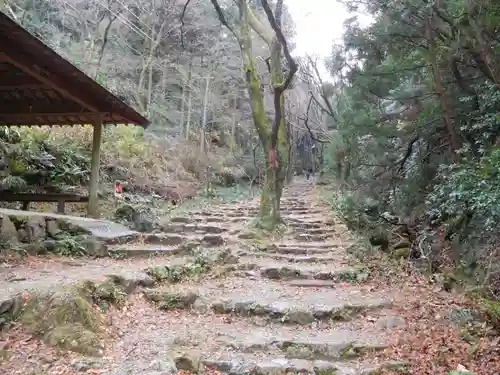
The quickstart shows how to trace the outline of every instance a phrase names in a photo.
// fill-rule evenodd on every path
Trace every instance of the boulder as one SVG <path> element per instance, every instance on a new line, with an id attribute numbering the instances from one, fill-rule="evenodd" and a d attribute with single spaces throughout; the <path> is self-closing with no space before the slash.
<path id="1" fill-rule="evenodd" d="M 188 373 L 197 373 L 200 371 L 202 362 L 201 361 L 201 353 L 192 349 L 191 351 L 187 352 L 172 353 L 170 357 L 173 361 L 177 370 L 183 370 Z"/>
<path id="2" fill-rule="evenodd" d="M 19 228 L 17 232 L 17 236 L 18 240 L 22 243 L 29 243 L 29 237 L 28 230 L 25 228 Z"/>
<path id="3" fill-rule="evenodd" d="M 117 209 L 114 214 L 115 220 L 122 223 L 127 224 L 130 228 L 139 232 L 152 232 L 154 228 L 154 224 L 151 220 L 146 217 L 146 215 L 137 208 L 129 204 L 125 204 Z"/>
<path id="4" fill-rule="evenodd" d="M 25 229 L 26 229 L 28 237 L 28 243 L 34 242 L 45 239 L 46 235 L 46 225 L 45 218 L 40 216 L 32 216 L 28 217 Z"/>
<path id="5" fill-rule="evenodd" d="M 61 229 L 60 229 L 58 224 L 56 220 L 49 218 L 47 218 L 46 223 L 46 231 L 47 235 L 53 238 L 56 238 L 57 235 L 61 233 Z"/>
<path id="6" fill-rule="evenodd" d="M 8 215 L 0 214 L 0 245 L 5 244 L 12 244 L 18 242 L 18 235 L 17 230 L 14 224 L 11 220 Z"/>
<path id="7" fill-rule="evenodd" d="M 108 255 L 108 250 L 106 244 L 103 242 L 94 237 L 90 236 L 82 240 L 81 244 L 87 254 L 94 257 L 104 257 Z"/>

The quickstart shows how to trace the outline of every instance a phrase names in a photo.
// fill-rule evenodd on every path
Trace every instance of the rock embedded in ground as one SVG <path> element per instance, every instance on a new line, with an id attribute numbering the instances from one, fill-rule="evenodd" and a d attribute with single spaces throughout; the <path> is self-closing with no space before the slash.
<path id="1" fill-rule="evenodd" d="M 90 370 L 98 370 L 102 368 L 103 364 L 101 360 L 96 358 L 79 358 L 81 359 L 76 359 L 71 362 L 71 366 L 75 371 L 80 372 L 88 373 L 93 372 Z"/>
<path id="2" fill-rule="evenodd" d="M 11 220 L 9 216 L 4 214 L 0 214 L 0 242 L 5 244 L 10 243 L 14 243 L 18 241 L 17 237 L 18 235 L 17 230 L 14 224 Z"/>
<path id="3" fill-rule="evenodd" d="M 377 320 L 376 325 L 378 328 L 382 329 L 389 330 L 397 328 L 401 328 L 406 326 L 406 322 L 404 318 L 398 316 L 388 315 Z"/>
<path id="4" fill-rule="evenodd" d="M 26 228 L 28 237 L 28 242 L 33 242 L 45 239 L 46 237 L 46 221 L 44 217 L 38 217 L 29 217 L 26 224 Z"/>
<path id="5" fill-rule="evenodd" d="M 61 229 L 60 229 L 58 224 L 56 220 L 51 218 L 47 218 L 46 221 L 46 229 L 47 233 L 51 238 L 55 238 L 61 233 Z"/>
<path id="6" fill-rule="evenodd" d="M 224 245 L 225 242 L 223 237 L 219 235 L 204 235 L 202 239 L 202 244 L 210 246 L 220 246 Z"/>
<path id="7" fill-rule="evenodd" d="M 181 245 L 185 240 L 183 236 L 179 235 L 152 234 L 149 234 L 143 237 L 143 239 L 144 243 L 149 244 L 153 244 L 169 246 Z"/>
<path id="8" fill-rule="evenodd" d="M 161 359 L 157 359 L 152 361 L 149 365 L 147 369 L 149 371 L 153 371 L 158 372 L 162 374 L 177 374 L 178 370 L 175 364 L 172 360 L 168 359 L 169 360 Z"/>
<path id="9" fill-rule="evenodd" d="M 97 257 L 104 257 L 108 255 L 108 249 L 106 244 L 102 241 L 92 236 L 86 236 L 80 243 L 86 254 L 90 256 Z"/>

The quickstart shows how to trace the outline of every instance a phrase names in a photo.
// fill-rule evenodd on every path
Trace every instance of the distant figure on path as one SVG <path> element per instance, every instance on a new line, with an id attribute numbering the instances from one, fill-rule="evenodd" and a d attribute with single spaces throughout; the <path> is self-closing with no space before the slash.
<path id="1" fill-rule="evenodd" d="M 306 180 L 309 180 L 311 176 L 314 177 L 314 173 L 315 174 L 312 168 L 310 167 L 308 168 L 306 168 L 304 172 L 305 172 Z"/>

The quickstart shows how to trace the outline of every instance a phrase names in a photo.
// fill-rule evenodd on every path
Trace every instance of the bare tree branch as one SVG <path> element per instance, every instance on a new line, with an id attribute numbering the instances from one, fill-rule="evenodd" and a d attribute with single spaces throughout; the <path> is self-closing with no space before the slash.
<path id="1" fill-rule="evenodd" d="M 278 134 L 283 116 L 282 99 L 283 92 L 288 89 L 294 76 L 298 69 L 298 65 L 291 55 L 286 39 L 281 29 L 281 17 L 283 0 L 278 0 L 276 7 L 276 18 L 269 5 L 267 0 L 261 0 L 261 2 L 270 24 L 275 33 L 275 36 L 278 43 L 277 47 L 282 49 L 288 64 L 289 70 L 287 75 L 283 82 L 273 88 L 274 90 L 274 97 L 275 117 L 271 137 L 271 148 L 272 150 L 276 149 Z"/>
<path id="2" fill-rule="evenodd" d="M 286 39 L 281 29 L 281 24 L 278 24 L 269 5 L 267 0 L 261 0 L 263 7 L 265 11 L 270 24 L 276 34 L 276 37 L 283 50 L 286 59 L 289 66 L 289 71 L 287 76 L 283 83 L 280 86 L 281 92 L 285 91 L 289 87 L 294 76 L 298 69 L 298 65 L 291 55 Z M 278 4 L 281 4 L 281 10 L 282 6 L 283 0 L 278 0 L 277 5 L 278 9 Z M 279 16 L 280 23 L 281 23 L 281 13 Z"/>
<path id="3" fill-rule="evenodd" d="M 183 49 L 185 49 L 184 38 L 184 27 L 185 25 L 184 20 L 187 9 L 191 1 L 192 0 L 187 0 L 183 7 L 180 18 L 181 25 L 180 27 L 180 31 L 181 45 Z"/>
<path id="4" fill-rule="evenodd" d="M 306 128 L 313 141 L 321 143 L 326 143 L 329 141 L 325 140 L 322 140 L 315 136 L 313 132 L 309 126 L 309 114 L 313 100 L 313 96 L 312 95 L 309 99 L 306 112 L 306 116 L 303 121 Z"/>
<path id="5" fill-rule="evenodd" d="M 235 30 L 228 22 L 220 5 L 217 0 L 210 0 L 215 9 L 218 16 L 219 20 L 223 26 L 224 25 L 239 41 L 239 39 L 238 35 Z"/>
<path id="6" fill-rule="evenodd" d="M 261 22 L 257 19 L 247 4 L 247 9 L 248 21 L 253 30 L 255 31 L 268 46 L 270 48 L 272 47 L 272 43 L 274 38 L 273 31 L 268 28 Z"/>
<path id="7" fill-rule="evenodd" d="M 398 173 L 401 173 L 403 170 L 406 162 L 411 155 L 413 151 L 413 147 L 416 142 L 421 138 L 419 137 L 421 136 L 417 135 L 411 139 L 409 143 L 406 151 L 404 156 L 399 163 L 400 165 L 398 171 Z"/>
<path id="8" fill-rule="evenodd" d="M 311 69 L 312 68 L 316 75 L 316 77 L 319 82 L 321 90 L 320 91 L 320 95 L 324 102 L 327 108 L 327 112 L 336 122 L 336 115 L 334 110 L 328 98 L 322 90 L 324 83 L 319 72 L 316 61 L 315 63 L 310 56 L 307 56 Z M 318 103 L 317 99 L 316 102 Z"/>

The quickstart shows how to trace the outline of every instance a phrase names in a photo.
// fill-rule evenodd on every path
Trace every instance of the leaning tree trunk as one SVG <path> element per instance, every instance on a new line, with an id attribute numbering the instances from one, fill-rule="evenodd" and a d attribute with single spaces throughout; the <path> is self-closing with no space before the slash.
<path id="1" fill-rule="evenodd" d="M 266 166 L 264 183 L 262 188 L 258 221 L 258 226 L 267 230 L 274 230 L 282 221 L 280 214 L 280 201 L 286 176 L 288 157 L 288 139 L 286 133 L 284 110 L 284 91 L 288 88 L 293 77 L 297 70 L 297 65 L 290 54 L 286 40 L 281 30 L 281 19 L 283 0 L 277 0 L 275 15 L 271 11 L 267 0 L 260 0 L 272 29 L 265 27 L 252 13 L 246 0 L 238 0 L 239 16 L 236 29 L 229 24 L 217 0 L 211 0 L 221 23 L 229 29 L 237 39 L 241 50 L 243 65 L 252 112 L 253 121 L 266 157 Z M 271 56 L 268 64 L 274 93 L 274 99 L 275 119 L 273 125 L 268 120 L 264 105 L 264 99 L 255 65 L 255 61 L 252 51 L 252 40 L 250 32 L 251 28 L 259 35 L 270 48 Z M 289 65 L 290 70 L 285 81 L 283 77 L 281 63 L 281 56 L 282 48 Z"/>
<path id="2" fill-rule="evenodd" d="M 276 157 L 276 153 L 271 152 L 271 146 L 272 130 L 268 120 L 264 106 L 264 99 L 260 87 L 260 82 L 255 68 L 255 64 L 253 58 L 250 31 L 249 24 L 243 20 L 240 25 L 240 33 L 242 41 L 241 46 L 243 58 L 243 65 L 245 74 L 252 112 L 253 121 L 257 131 L 266 156 L 266 169 L 261 194 L 258 222 L 258 226 L 264 229 L 273 230 L 281 221 L 279 206 L 279 200 L 281 196 L 281 189 L 279 183 L 280 179 L 279 174 L 280 168 L 280 164 Z M 242 7 L 246 8 L 246 3 Z"/>
<path id="3" fill-rule="evenodd" d="M 267 143 L 266 154 L 267 158 L 266 179 L 262 193 L 260 209 L 260 213 L 266 226 L 273 228 L 282 222 L 280 211 L 280 202 L 288 168 L 289 156 L 289 139 L 288 139 L 284 113 L 284 96 L 282 91 L 275 88 L 283 82 L 281 58 L 281 44 L 274 38 L 271 47 L 271 58 L 270 62 L 271 82 L 274 89 L 275 129 L 276 135 L 271 130 L 271 137 Z"/>

